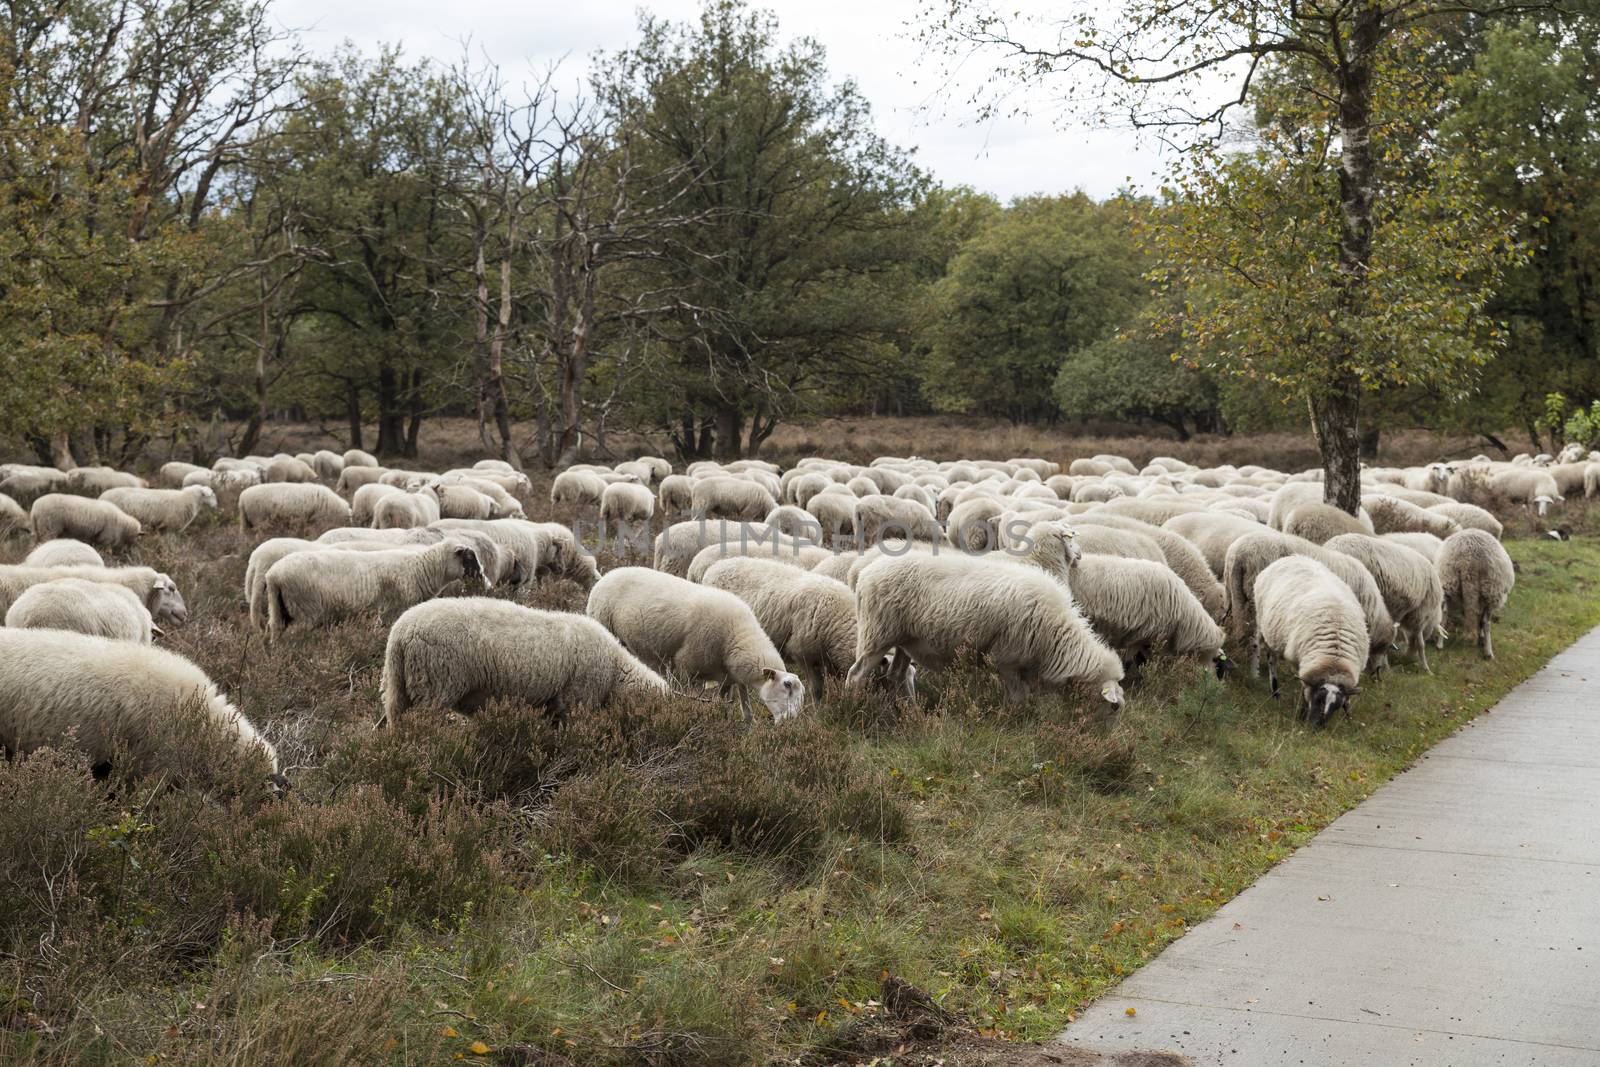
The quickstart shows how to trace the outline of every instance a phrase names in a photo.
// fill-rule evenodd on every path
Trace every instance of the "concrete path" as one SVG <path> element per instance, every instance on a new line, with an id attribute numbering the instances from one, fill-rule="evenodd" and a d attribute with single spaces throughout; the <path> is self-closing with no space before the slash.
<path id="1" fill-rule="evenodd" d="M 1107 1051 L 1164 1049 L 1182 1053 L 1200 1067 L 1307 1064 L 1317 1067 L 1475 1067 L 1479 1065 L 1600 1066 L 1600 634 L 1598 628 L 1559 656 L 1483 716 L 1431 750 L 1422 761 L 1344 816 L 1084 1013 L 1062 1036 L 1066 1043 Z"/>

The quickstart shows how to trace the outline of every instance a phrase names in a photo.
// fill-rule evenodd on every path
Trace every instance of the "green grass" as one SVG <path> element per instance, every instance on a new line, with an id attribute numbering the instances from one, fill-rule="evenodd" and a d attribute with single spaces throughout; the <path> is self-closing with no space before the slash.
<path id="1" fill-rule="evenodd" d="M 504 739 L 507 719 L 377 740 L 334 700 L 370 708 L 378 643 L 366 632 L 299 648 L 314 686 L 273 691 L 230 645 L 209 651 L 212 670 L 244 688 L 261 717 L 312 707 L 333 724 L 319 744 L 335 755 L 306 773 L 288 814 L 231 813 L 255 829 L 197 850 L 234 902 L 215 932 L 163 947 L 152 970 L 72 961 L 155 938 L 163 909 L 194 909 L 200 902 L 159 900 L 135 871 L 94 875 L 115 886 L 45 951 L 16 937 L 32 920 L 0 918 L 0 1061 L 309 1063 L 470 1060 L 537 1063 L 536 1050 L 562 1053 L 578 1063 L 761 1064 L 848 1042 L 889 971 L 915 983 L 995 1037 L 1046 1039 L 1091 1001 L 1600 621 L 1600 540 L 1507 542 L 1521 570 L 1489 663 L 1453 641 L 1424 676 L 1403 659 L 1328 730 L 1310 731 L 1257 680 L 1217 681 L 1192 662 L 1151 664 L 1112 730 L 1081 722 L 1069 702 L 1046 699 L 1020 711 L 998 711 L 998 690 L 974 671 L 924 679 L 921 705 L 894 717 L 862 701 L 830 701 L 792 742 L 764 749 L 747 737 L 718 746 L 693 731 L 660 749 L 684 760 L 605 758 L 560 773 L 489 764 L 546 742 Z M 243 877 L 230 849 L 263 848 L 263 835 L 308 843 L 269 854 L 335 863 L 347 823 L 376 801 L 350 783 L 383 782 L 395 809 L 366 845 L 377 857 L 391 833 L 432 835 L 396 862 L 485 867 L 436 899 L 390 896 L 353 876 L 331 889 L 301 871 Z M 126 794 L 110 797 L 98 825 L 120 825 Z M 604 724 L 578 739 L 587 753 L 608 750 Z M 841 807 L 839 797 L 884 809 L 864 819 Z M 326 913 L 324 893 L 366 894 Z M 332 933 L 359 902 L 364 922 Z M 172 836 L 156 812 L 151 837 Z M 502 784 L 521 775 L 544 791 Z M 174 808 L 204 822 L 205 807 Z M 482 856 L 452 854 L 464 840 Z M 409 758 L 428 773 L 395 770 Z"/>

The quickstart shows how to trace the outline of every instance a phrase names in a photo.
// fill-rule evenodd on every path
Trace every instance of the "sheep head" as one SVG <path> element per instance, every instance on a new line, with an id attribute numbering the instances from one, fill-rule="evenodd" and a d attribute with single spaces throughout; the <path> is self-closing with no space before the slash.
<path id="1" fill-rule="evenodd" d="M 1302 693 L 1308 721 L 1315 727 L 1324 727 L 1338 711 L 1347 709 L 1352 699 L 1361 692 L 1359 686 L 1346 686 L 1331 682 L 1316 684 L 1302 682 Z"/>
<path id="2" fill-rule="evenodd" d="M 804 699 L 805 691 L 803 683 L 795 674 L 770 668 L 763 668 L 763 681 L 758 690 L 760 697 L 772 713 L 775 722 L 780 722 L 798 715 Z"/>

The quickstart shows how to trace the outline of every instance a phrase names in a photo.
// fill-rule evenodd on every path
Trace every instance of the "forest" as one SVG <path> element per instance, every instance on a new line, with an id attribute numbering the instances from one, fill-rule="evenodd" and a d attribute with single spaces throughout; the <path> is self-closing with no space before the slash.
<path id="1" fill-rule="evenodd" d="M 949 187 L 875 132 L 871 106 L 813 42 L 788 36 L 773 15 L 738 0 L 708 0 L 697 22 L 673 23 L 642 14 L 631 46 L 597 56 L 582 86 L 555 69 L 526 81 L 469 43 L 453 65 L 410 59 L 397 47 L 312 55 L 256 0 L 13 0 L 0 16 L 0 414 L 13 453 L 59 464 L 129 461 L 156 444 L 165 456 L 246 455 L 275 422 L 316 423 L 387 458 L 415 457 L 421 426 L 442 416 L 473 417 L 485 449 L 518 465 L 558 466 L 608 449 L 608 433 L 647 432 L 685 458 L 754 456 L 779 425 L 827 415 L 965 414 L 1025 423 L 1114 423 L 1177 436 L 1303 427 L 1330 388 L 1318 354 L 1336 334 L 1368 451 L 1382 431 L 1422 427 L 1478 436 L 1490 450 L 1510 431 L 1543 448 L 1599 435 L 1590 407 L 1600 395 L 1600 34 L 1586 13 L 1531 7 L 1497 17 L 1467 13 L 1408 25 L 1374 50 L 1376 159 L 1367 305 L 1354 317 L 1340 303 L 1339 111 L 1310 52 L 1269 55 L 1238 106 L 1188 142 L 1161 188 L 1097 199 L 1062 185 L 1005 203 L 967 187 Z M 927 36 L 932 55 L 989 44 L 975 32 Z"/>

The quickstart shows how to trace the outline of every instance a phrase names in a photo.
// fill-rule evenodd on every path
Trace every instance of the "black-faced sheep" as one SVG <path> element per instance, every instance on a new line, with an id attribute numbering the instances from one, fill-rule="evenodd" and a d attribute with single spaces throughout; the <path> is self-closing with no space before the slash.
<path id="1" fill-rule="evenodd" d="M 1259 624 L 1252 656 L 1252 674 L 1258 669 L 1259 656 L 1265 652 L 1273 695 L 1279 694 L 1275 660 L 1280 656 L 1295 664 L 1301 685 L 1301 701 L 1306 717 L 1314 726 L 1323 726 L 1359 692 L 1359 677 L 1370 646 L 1362 608 L 1348 586 L 1318 561 L 1305 556 L 1287 556 L 1268 565 L 1255 579 L 1252 599 L 1256 606 Z"/>

